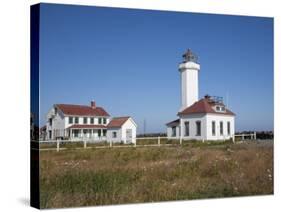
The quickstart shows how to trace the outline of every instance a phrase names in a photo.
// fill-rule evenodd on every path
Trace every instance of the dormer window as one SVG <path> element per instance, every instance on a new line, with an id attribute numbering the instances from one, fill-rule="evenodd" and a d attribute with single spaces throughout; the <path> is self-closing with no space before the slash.
<path id="1" fill-rule="evenodd" d="M 225 112 L 225 107 L 223 106 L 216 106 L 215 109 L 217 112 Z"/>

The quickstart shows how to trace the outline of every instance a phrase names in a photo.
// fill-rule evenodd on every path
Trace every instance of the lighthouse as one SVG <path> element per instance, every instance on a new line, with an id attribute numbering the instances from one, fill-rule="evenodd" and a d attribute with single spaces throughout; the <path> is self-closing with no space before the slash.
<path id="1" fill-rule="evenodd" d="M 198 91 L 199 93 L 198 86 L 198 74 L 200 69 L 200 65 L 198 63 L 198 58 L 189 48 L 183 55 L 183 62 L 181 62 L 179 66 L 179 70 L 181 77 L 181 106 L 179 112 L 183 111 L 186 108 L 190 106 L 194 103 L 198 101 Z"/>
<path id="2" fill-rule="evenodd" d="M 198 76 L 200 68 L 198 61 L 198 57 L 189 49 L 183 54 L 183 60 L 179 65 L 179 69 L 181 80 L 181 107 L 177 114 L 178 118 L 166 124 L 167 128 L 167 138 L 178 138 L 181 143 L 184 140 L 201 140 L 203 141 L 208 140 L 212 141 L 217 140 L 221 140 L 234 139 L 235 133 L 235 114 L 226 107 L 223 102 L 223 98 L 221 97 L 206 95 L 203 98 L 199 99 L 199 89 Z"/>

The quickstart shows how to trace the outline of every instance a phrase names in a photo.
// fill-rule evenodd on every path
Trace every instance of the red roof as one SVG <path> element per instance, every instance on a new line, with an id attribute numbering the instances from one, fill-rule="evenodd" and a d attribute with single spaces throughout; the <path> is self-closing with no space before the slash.
<path id="1" fill-rule="evenodd" d="M 215 111 L 212 107 L 216 104 L 215 103 L 208 100 L 208 98 L 204 98 L 196 102 L 192 105 L 188 107 L 182 111 L 177 114 L 180 115 L 184 115 L 200 113 L 211 113 L 223 115 L 234 115 L 232 116 L 236 115 L 231 111 L 227 109 L 225 109 L 225 112 L 219 112 Z M 222 105 L 221 102 L 220 105 Z"/>
<path id="2" fill-rule="evenodd" d="M 91 125 L 83 124 L 85 125 L 79 124 L 75 124 L 67 128 L 71 129 L 69 128 L 74 129 L 98 129 L 102 128 L 104 129 L 107 127 L 103 125 Z"/>
<path id="3" fill-rule="evenodd" d="M 42 126 L 39 130 L 41 132 L 46 131 L 46 125 Z"/>
<path id="4" fill-rule="evenodd" d="M 166 124 L 167 126 L 170 125 L 178 125 L 180 121 L 180 119 L 176 119 L 176 120 L 170 122 Z"/>
<path id="5" fill-rule="evenodd" d="M 94 107 L 94 108 L 90 106 L 80 105 L 62 104 L 56 104 L 55 106 L 61 110 L 65 115 L 69 115 L 86 116 L 109 116 L 109 114 L 101 107 Z"/>
<path id="6" fill-rule="evenodd" d="M 124 117 L 116 117 L 111 120 L 107 126 L 109 128 L 118 128 L 122 126 L 130 117 L 128 116 Z"/>

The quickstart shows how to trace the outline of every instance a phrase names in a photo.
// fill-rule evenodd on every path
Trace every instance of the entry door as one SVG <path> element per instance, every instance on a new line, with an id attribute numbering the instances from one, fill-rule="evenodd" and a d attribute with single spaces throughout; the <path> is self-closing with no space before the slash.
<path id="1" fill-rule="evenodd" d="M 127 143 L 131 143 L 132 141 L 132 129 L 126 129 L 126 141 Z"/>
<path id="2" fill-rule="evenodd" d="M 52 132 L 53 131 L 49 130 L 49 139 L 52 139 Z"/>

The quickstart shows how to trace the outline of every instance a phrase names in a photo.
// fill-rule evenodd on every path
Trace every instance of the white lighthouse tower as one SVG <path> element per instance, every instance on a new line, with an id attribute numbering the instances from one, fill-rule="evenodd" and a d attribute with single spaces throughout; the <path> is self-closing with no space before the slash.
<path id="1" fill-rule="evenodd" d="M 198 91 L 199 93 L 198 86 L 198 73 L 200 69 L 200 66 L 197 61 L 198 60 L 197 56 L 188 49 L 186 53 L 183 55 L 184 61 L 179 65 L 179 69 L 181 76 L 181 107 L 179 112 L 190 106 L 197 101 L 198 101 Z"/>
<path id="2" fill-rule="evenodd" d="M 198 95 L 199 88 L 198 81 L 198 75 L 200 68 L 197 57 L 189 48 L 183 56 L 184 60 L 179 66 L 179 69 L 181 77 L 181 106 L 180 110 L 177 114 L 178 118 L 166 124 L 167 128 L 167 137 L 179 139 L 180 143 L 189 140 L 199 140 L 203 141 L 207 140 L 211 141 L 233 139 L 235 138 L 235 114 L 226 107 L 220 97 L 211 96 L 207 95 L 199 100 Z"/>

